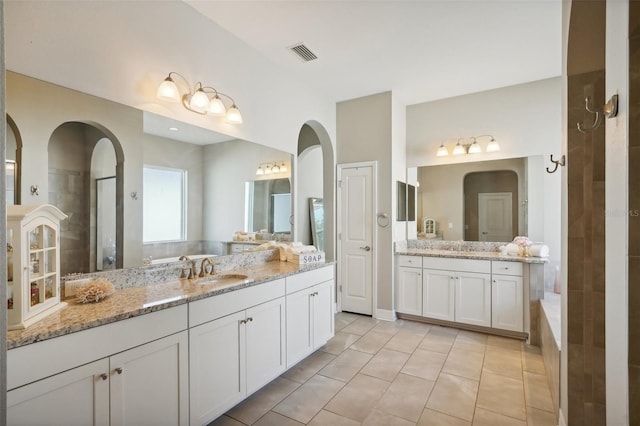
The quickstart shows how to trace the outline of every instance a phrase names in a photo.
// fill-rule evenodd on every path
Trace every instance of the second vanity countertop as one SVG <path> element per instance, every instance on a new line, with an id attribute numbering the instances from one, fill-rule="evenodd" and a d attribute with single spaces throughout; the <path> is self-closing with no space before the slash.
<path id="1" fill-rule="evenodd" d="M 408 248 L 395 253 L 399 255 L 420 256 L 467 259 L 499 261 L 506 261 L 527 263 L 534 264 L 543 264 L 548 262 L 548 258 L 534 257 L 522 257 L 510 255 L 502 255 L 498 252 L 474 251 L 457 251 L 449 250 L 427 249 Z"/>
<path id="2" fill-rule="evenodd" d="M 232 291 L 238 290 L 299 273 L 331 265 L 331 262 L 303 266 L 288 262 L 273 261 L 263 264 L 226 271 L 220 275 L 242 274 L 248 277 L 244 280 L 225 280 L 209 283 L 205 282 L 198 284 L 205 277 L 197 280 L 175 279 L 161 283 L 118 290 L 114 294 L 100 302 L 83 304 L 74 299 L 65 300 L 67 306 L 25 329 L 9 331 L 7 335 L 7 350 L 98 326 L 194 301 Z"/>

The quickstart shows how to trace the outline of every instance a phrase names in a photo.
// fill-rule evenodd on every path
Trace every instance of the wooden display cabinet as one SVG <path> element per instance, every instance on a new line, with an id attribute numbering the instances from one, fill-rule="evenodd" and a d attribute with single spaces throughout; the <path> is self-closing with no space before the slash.
<path id="1" fill-rule="evenodd" d="M 60 221 L 68 217 L 63 212 L 51 205 L 8 205 L 7 210 L 7 240 L 8 288 L 7 301 L 9 330 L 25 328 L 67 305 L 60 301 Z"/>

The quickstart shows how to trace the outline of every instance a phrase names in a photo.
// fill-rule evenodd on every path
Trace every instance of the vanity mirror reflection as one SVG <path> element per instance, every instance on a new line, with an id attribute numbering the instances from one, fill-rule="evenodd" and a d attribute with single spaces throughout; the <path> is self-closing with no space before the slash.
<path id="1" fill-rule="evenodd" d="M 541 171 L 528 166 L 531 159 L 538 157 L 520 158 L 418 167 L 417 174 L 419 183 L 417 201 L 417 214 L 418 238 L 433 238 L 457 241 L 512 241 L 516 235 L 528 235 L 528 211 L 542 211 L 542 206 L 528 204 L 528 194 L 530 190 L 537 191 L 542 183 Z M 436 235 L 423 228 L 424 218 L 431 218 L 435 220 Z"/>
<path id="2" fill-rule="evenodd" d="M 246 182 L 245 231 L 258 233 L 262 231 L 271 234 L 291 234 L 291 186 L 289 178 L 276 178 L 274 179 L 265 179 Z"/>
<path id="3" fill-rule="evenodd" d="M 231 240 L 234 232 L 245 228 L 245 182 L 254 180 L 257 167 L 263 163 L 283 160 L 291 171 L 291 154 L 187 124 L 8 71 L 7 76 L 7 113 L 14 119 L 24 147 L 22 162 L 22 204 L 55 204 L 74 211 L 62 225 L 61 234 L 62 258 L 75 259 L 73 264 L 61 265 L 61 273 L 90 272 L 101 269 L 142 266 L 145 261 L 176 257 L 185 254 L 223 254 L 222 242 Z M 167 242 L 145 242 L 143 238 L 143 203 L 145 192 L 143 169 L 146 165 L 184 170 L 186 174 L 186 198 L 184 203 L 185 233 L 183 240 Z M 290 187 L 291 173 L 285 172 L 272 177 L 286 180 Z M 31 185 L 40 189 L 37 193 L 28 193 Z M 36 97 L 42 101 L 36 103 L 23 101 Z M 165 205 L 179 201 L 167 198 Z M 279 223 L 279 232 L 287 232 Z"/>

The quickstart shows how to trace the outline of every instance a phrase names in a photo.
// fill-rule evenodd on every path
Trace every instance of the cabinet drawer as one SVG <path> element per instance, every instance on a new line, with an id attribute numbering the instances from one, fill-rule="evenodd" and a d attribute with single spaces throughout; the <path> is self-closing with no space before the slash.
<path id="1" fill-rule="evenodd" d="M 397 265 L 401 267 L 411 267 L 422 268 L 423 266 L 423 260 L 421 256 L 398 255 L 398 261 Z"/>
<path id="2" fill-rule="evenodd" d="M 317 284 L 334 279 L 334 265 L 320 268 L 309 271 L 303 272 L 290 276 L 286 277 L 286 294 L 290 294 Z"/>
<path id="3" fill-rule="evenodd" d="M 521 262 L 499 261 L 492 261 L 492 274 L 506 275 L 519 276 L 523 276 L 523 265 Z"/>
<path id="4" fill-rule="evenodd" d="M 246 288 L 214 296 L 189 303 L 189 327 L 193 327 L 200 324 L 234 313 L 273 299 L 284 296 L 285 286 L 285 279 L 280 279 Z"/>
<path id="5" fill-rule="evenodd" d="M 478 260 L 468 259 L 450 258 L 428 257 L 423 257 L 423 268 L 466 272 L 487 273 L 487 274 L 491 273 L 491 261 L 487 260 Z"/>

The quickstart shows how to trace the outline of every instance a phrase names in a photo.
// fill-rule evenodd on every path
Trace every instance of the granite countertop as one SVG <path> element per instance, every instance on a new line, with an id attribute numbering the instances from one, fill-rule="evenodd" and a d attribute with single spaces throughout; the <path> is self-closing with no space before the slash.
<path id="1" fill-rule="evenodd" d="M 68 306 L 64 307 L 25 329 L 9 331 L 7 335 L 7 348 L 11 349 L 60 336 L 133 317 L 224 293 L 249 287 L 302 272 L 323 267 L 335 263 L 331 262 L 303 266 L 288 262 L 274 261 L 268 263 L 226 271 L 221 276 L 237 274 L 247 275 L 247 279 L 225 279 L 207 283 L 207 278 L 200 278 L 195 280 L 179 279 L 143 286 L 118 290 L 111 296 L 100 302 L 83 304 L 74 299 L 67 299 Z"/>
<path id="2" fill-rule="evenodd" d="M 436 257 L 449 258 L 472 259 L 483 260 L 506 261 L 518 262 L 536 264 L 545 263 L 549 262 L 547 258 L 535 257 L 522 257 L 510 255 L 502 255 L 498 252 L 476 251 L 457 251 L 449 250 L 427 249 L 408 248 L 396 252 L 396 254 L 402 255 Z"/>

